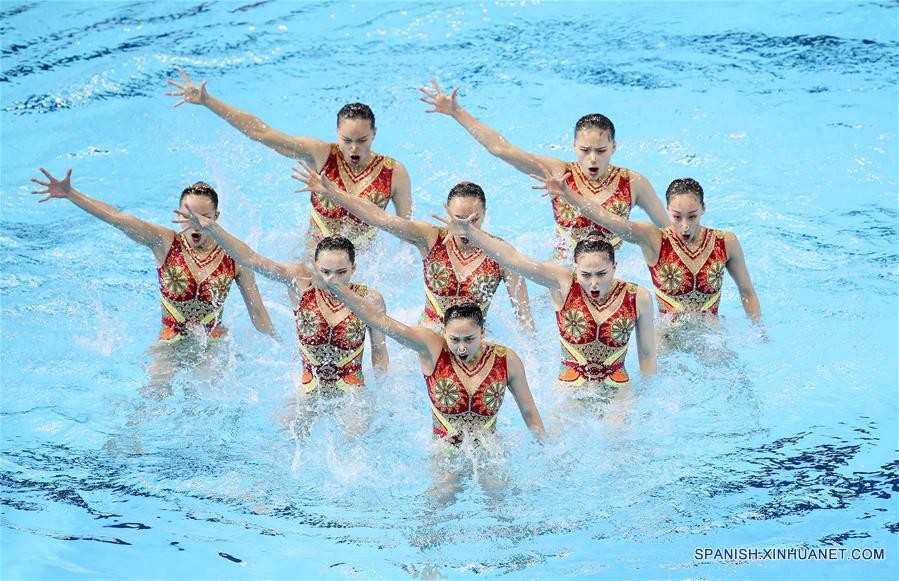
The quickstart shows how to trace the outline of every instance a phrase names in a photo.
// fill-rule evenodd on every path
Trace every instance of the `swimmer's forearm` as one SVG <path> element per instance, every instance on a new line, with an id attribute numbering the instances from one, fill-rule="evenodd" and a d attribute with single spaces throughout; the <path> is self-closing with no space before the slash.
<path id="1" fill-rule="evenodd" d="M 761 323 L 761 314 L 760 305 L 757 294 L 753 291 L 751 292 L 741 293 L 741 300 L 747 317 L 754 323 Z"/>
<path id="2" fill-rule="evenodd" d="M 264 257 L 255 251 L 251 247 L 228 232 L 217 223 L 215 221 L 205 229 L 221 248 L 239 264 L 262 275 L 287 284 L 292 283 L 292 278 L 286 268 L 282 265 Z"/>
<path id="3" fill-rule="evenodd" d="M 261 119 L 249 113 L 240 110 L 224 102 L 209 95 L 208 94 L 203 103 L 206 107 L 234 127 L 252 139 L 261 141 L 262 137 L 269 128 Z"/>
<path id="4" fill-rule="evenodd" d="M 81 209 L 120 230 L 133 240 L 148 247 L 160 243 L 162 234 L 167 229 L 143 221 L 129 214 L 122 212 L 109 204 L 90 197 L 73 188 L 67 197 L 73 204 Z"/>

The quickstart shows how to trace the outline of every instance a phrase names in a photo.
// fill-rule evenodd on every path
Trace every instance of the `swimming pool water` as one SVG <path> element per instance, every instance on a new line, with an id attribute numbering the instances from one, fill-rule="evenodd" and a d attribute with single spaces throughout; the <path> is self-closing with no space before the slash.
<path id="1" fill-rule="evenodd" d="M 897 6 L 894 2 L 700 3 L 263 3 L 2 3 L 2 38 L 2 233 L 0 239 L 2 318 L 2 577 L 7 578 L 419 578 L 460 577 L 895 578 L 897 573 L 897 177 Z M 452 119 L 424 113 L 417 89 L 431 78 L 460 89 L 461 104 L 523 148 L 568 158 L 573 124 L 581 114 L 600 111 L 616 122 L 618 146 L 613 162 L 645 174 L 661 192 L 674 177 L 693 176 L 706 187 L 706 224 L 738 233 L 762 306 L 767 341 L 744 318 L 733 283 L 725 282 L 721 330 L 698 343 L 697 352 L 667 354 L 659 360 L 660 376 L 636 382 L 625 425 L 611 426 L 588 407 L 572 407 L 554 385 L 558 353 L 553 318 L 546 291 L 530 285 L 540 342 L 519 336 L 502 289 L 491 307 L 490 335 L 520 353 L 550 437 L 542 447 L 533 443 L 510 402 L 501 414 L 502 452 L 461 458 L 462 491 L 447 503 L 432 499 L 429 412 L 415 357 L 390 341 L 391 372 L 352 403 L 373 410 L 370 430 L 353 439 L 326 413 L 299 445 L 271 416 L 283 410 L 298 380 L 298 355 L 284 288 L 260 277 L 260 289 L 284 343 L 256 335 L 239 300 L 231 297 L 224 312 L 231 342 L 224 380 L 211 382 L 184 374 L 171 398 L 157 402 L 143 397 L 145 352 L 158 330 L 158 293 L 152 254 L 61 200 L 36 205 L 29 180 L 41 165 L 58 174 L 73 166 L 75 187 L 151 222 L 166 224 L 184 185 L 206 179 L 221 193 L 222 225 L 267 256 L 287 261 L 308 220 L 307 197 L 294 192 L 290 161 L 246 139 L 208 111 L 186 105 L 173 110 L 165 82 L 181 66 L 219 97 L 290 134 L 331 139 L 337 108 L 356 99 L 372 105 L 379 123 L 375 149 L 403 161 L 411 173 L 416 218 L 428 220 L 457 180 L 475 180 L 488 192 L 487 229 L 541 260 L 551 255 L 549 202 L 530 191 L 530 180 L 487 154 Z M 354 278 L 383 291 L 391 314 L 414 322 L 423 302 L 419 259 L 413 249 L 382 235 Z M 884 561 L 733 561 L 693 559 L 699 547 L 885 547 Z M 619 277 L 649 285 L 640 251 L 626 245 L 619 254 Z"/>

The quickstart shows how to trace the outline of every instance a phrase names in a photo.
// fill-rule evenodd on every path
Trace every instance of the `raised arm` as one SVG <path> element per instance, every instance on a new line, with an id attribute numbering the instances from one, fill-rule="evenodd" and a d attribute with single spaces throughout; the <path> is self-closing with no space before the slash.
<path id="1" fill-rule="evenodd" d="M 378 228 L 396 236 L 403 240 L 416 246 L 425 255 L 430 249 L 429 239 L 432 231 L 436 233 L 436 228 L 424 222 L 415 221 L 389 214 L 375 204 L 368 200 L 353 196 L 339 189 L 326 177 L 315 170 L 308 164 L 301 161 L 299 166 L 293 167 L 294 172 L 291 177 L 307 186 L 295 192 L 315 192 L 328 198 L 371 226 Z"/>
<path id="2" fill-rule="evenodd" d="M 507 348 L 507 373 L 509 389 L 513 395 L 522 417 L 529 430 L 536 436 L 544 435 L 545 428 L 529 387 L 523 364 L 517 354 Z"/>
<path id="3" fill-rule="evenodd" d="M 662 203 L 648 179 L 636 172 L 632 172 L 631 186 L 634 197 L 634 203 L 645 211 L 655 225 L 660 228 L 665 228 L 671 225 L 671 220 Z"/>
<path id="4" fill-rule="evenodd" d="M 404 346 L 415 350 L 423 360 L 432 358 L 435 363 L 443 344 L 443 339 L 432 331 L 423 327 L 411 327 L 392 318 L 374 304 L 353 293 L 348 286 L 333 279 L 325 280 L 317 273 L 312 273 L 316 285 L 326 287 L 330 290 L 351 310 L 371 328 L 386 334 Z"/>
<path id="5" fill-rule="evenodd" d="M 481 249 L 491 258 L 507 268 L 553 291 L 561 292 L 565 282 L 571 280 L 571 271 L 555 264 L 539 262 L 520 253 L 508 243 L 474 226 L 475 215 L 465 219 L 461 219 L 453 215 L 446 206 L 447 218 L 433 214 L 434 218 L 444 223 L 453 234 L 466 238 L 473 244 Z"/>
<path id="6" fill-rule="evenodd" d="M 656 348 L 656 338 L 654 330 L 654 307 L 652 299 L 648 291 L 642 287 L 638 287 L 637 298 L 637 311 L 636 334 L 638 353 L 640 372 L 645 375 L 655 375 L 657 371 Z"/>
<path id="7" fill-rule="evenodd" d="M 257 286 L 254 273 L 249 270 L 239 268 L 236 275 L 235 280 L 240 291 L 243 299 L 252 322 L 257 331 L 268 335 L 276 339 L 280 339 L 274 328 L 269 315 L 264 305 Z"/>
<path id="8" fill-rule="evenodd" d="M 529 174 L 538 173 L 541 165 L 553 169 L 556 173 L 564 170 L 565 165 L 563 161 L 549 156 L 542 156 L 525 151 L 507 141 L 501 134 L 480 121 L 463 109 L 456 99 L 458 88 L 454 88 L 449 95 L 445 94 L 435 80 L 431 79 L 432 89 L 419 88 L 424 95 L 420 100 L 434 107 L 426 113 L 442 113 L 453 118 L 463 127 L 483 146 L 493 155 L 501 159 L 523 173 Z"/>
<path id="9" fill-rule="evenodd" d="M 733 233 L 728 232 L 725 236 L 725 243 L 728 256 L 726 267 L 737 286 L 745 313 L 750 320 L 757 323 L 761 321 L 761 315 L 760 304 L 749 274 L 743 251 L 739 242 Z"/>
<path id="10" fill-rule="evenodd" d="M 44 202 L 54 198 L 67 199 L 75 205 L 83 210 L 120 230 L 134 241 L 150 248 L 160 264 L 164 261 L 166 252 L 174 237 L 174 232 L 170 229 L 143 221 L 133 216 L 120 211 L 106 203 L 87 196 L 73 188 L 71 184 L 72 169 L 68 169 L 66 175 L 62 180 L 58 180 L 43 168 L 39 168 L 48 181 L 32 178 L 32 182 L 45 187 L 44 189 L 31 191 L 35 194 L 47 194 L 40 202 Z"/>
<path id="11" fill-rule="evenodd" d="M 309 278 L 309 270 L 299 264 L 285 264 L 274 261 L 259 254 L 246 244 L 229 233 L 215 221 L 194 212 L 186 203 L 185 210 L 174 210 L 178 216 L 174 222 L 208 232 L 221 248 L 235 260 L 241 266 L 288 285 L 292 285 L 297 278 Z"/>
<path id="12" fill-rule="evenodd" d="M 311 137 L 294 137 L 271 128 L 256 116 L 238 109 L 211 96 L 206 88 L 207 80 L 202 81 L 199 86 L 193 83 L 183 69 L 178 69 L 184 82 L 179 83 L 170 79 L 166 82 L 180 90 L 165 93 L 182 99 L 173 106 L 177 107 L 184 103 L 203 105 L 251 139 L 259 142 L 287 157 L 294 159 L 303 159 L 314 163 L 317 168 L 323 165 L 329 152 L 330 144 Z"/>
<path id="13" fill-rule="evenodd" d="M 576 208 L 586 217 L 611 231 L 626 241 L 640 245 L 646 256 L 653 253 L 657 256 L 661 243 L 661 236 L 659 228 L 653 224 L 645 222 L 632 221 L 607 210 L 590 197 L 581 196 L 570 188 L 567 183 L 568 173 L 560 174 L 554 174 L 547 168 L 541 168 L 543 176 L 531 173 L 531 177 L 543 184 L 532 186 L 533 189 L 546 190 L 548 195 L 559 197 Z"/>

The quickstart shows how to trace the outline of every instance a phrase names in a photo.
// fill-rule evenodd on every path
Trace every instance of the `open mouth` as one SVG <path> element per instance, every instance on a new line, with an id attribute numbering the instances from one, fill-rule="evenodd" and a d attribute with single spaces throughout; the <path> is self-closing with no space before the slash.
<path id="1" fill-rule="evenodd" d="M 588 170 L 589 174 L 594 177 L 598 175 L 599 169 L 598 167 L 589 167 Z"/>
<path id="2" fill-rule="evenodd" d="M 468 361 L 470 354 L 467 353 L 463 354 L 459 353 L 461 354 L 457 354 L 458 359 L 462 362 L 464 363 Z"/>
<path id="3" fill-rule="evenodd" d="M 459 240 L 464 244 L 469 244 L 469 239 L 465 237 L 460 237 Z"/>
<path id="4" fill-rule="evenodd" d="M 191 236 L 192 243 L 199 244 L 202 238 L 202 235 L 198 233 L 192 233 Z"/>
<path id="5" fill-rule="evenodd" d="M 596 299 L 600 298 L 601 294 L 602 293 L 598 290 L 593 290 L 589 291 L 591 298 Z"/>
<path id="6" fill-rule="evenodd" d="M 353 164 L 357 164 L 360 162 L 361 158 L 361 156 L 357 155 L 352 155 L 351 154 L 350 159 Z"/>

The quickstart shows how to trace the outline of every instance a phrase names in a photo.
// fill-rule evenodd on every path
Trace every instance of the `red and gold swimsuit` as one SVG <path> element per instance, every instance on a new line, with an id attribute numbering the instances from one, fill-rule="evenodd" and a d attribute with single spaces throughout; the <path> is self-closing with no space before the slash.
<path id="1" fill-rule="evenodd" d="M 570 188 L 581 196 L 598 198 L 603 208 L 626 218 L 629 216 L 632 206 L 631 181 L 629 169 L 609 165 L 604 177 L 599 181 L 591 181 L 578 163 L 568 163 L 565 170 L 570 173 L 567 183 Z M 593 222 L 561 198 L 553 197 L 552 201 L 558 239 L 559 243 L 557 248 L 563 256 L 567 256 L 579 240 L 594 231 L 603 233 L 616 250 L 621 244 L 621 239 L 607 229 Z"/>
<path id="2" fill-rule="evenodd" d="M 725 232 L 708 228 L 704 229 L 701 242 L 694 250 L 687 246 L 676 232 L 668 228 L 661 230 L 661 245 L 658 262 L 649 268 L 658 302 L 659 311 L 666 314 L 697 313 L 709 313 L 717 315 L 723 278 L 728 257 L 725 242 Z"/>
<path id="3" fill-rule="evenodd" d="M 625 385 L 630 379 L 624 367 L 629 338 L 637 320 L 637 285 L 615 279 L 605 299 L 600 302 L 593 300 L 575 279 L 562 308 L 556 313 L 562 351 L 562 359 L 559 379 L 564 385 L 578 386 L 588 383 L 599 383 L 615 388 Z"/>
<path id="4" fill-rule="evenodd" d="M 445 310 L 458 301 L 460 297 L 469 298 L 480 306 L 485 317 L 493 296 L 504 277 L 503 270 L 499 263 L 491 259 L 480 249 L 471 247 L 470 254 L 465 255 L 457 245 L 454 237 L 445 229 L 439 229 L 436 242 L 423 262 L 426 302 L 422 323 L 442 326 Z"/>
<path id="5" fill-rule="evenodd" d="M 303 359 L 303 373 L 302 384 L 305 394 L 320 388 L 322 393 L 333 394 L 363 385 L 362 362 L 365 335 L 367 327 L 363 321 L 350 310 L 335 324 L 330 324 L 324 315 L 326 310 L 333 314 L 345 309 L 345 305 L 329 293 L 310 287 L 301 294 L 295 313 L 297 334 Z M 362 285 L 350 284 L 350 290 L 362 298 L 366 296 L 368 288 Z"/>
<path id="6" fill-rule="evenodd" d="M 340 189 L 354 196 L 371 201 L 382 209 L 386 208 L 392 196 L 392 180 L 395 160 L 375 153 L 366 167 L 356 174 L 336 144 L 332 144 L 330 153 L 322 169 L 327 177 L 331 181 Z M 345 209 L 325 197 L 313 192 L 311 196 L 310 234 L 317 241 L 329 236 L 343 236 L 358 246 L 362 246 L 377 234 L 377 229 L 373 228 Z"/>
<path id="7" fill-rule="evenodd" d="M 461 441 L 461 434 L 482 430 L 495 431 L 496 416 L 502 404 L 508 383 L 508 377 L 505 347 L 484 342 L 484 351 L 478 364 L 474 369 L 469 370 L 455 359 L 444 344 L 433 373 L 425 378 L 432 410 L 434 437 L 446 437 L 455 444 Z M 471 393 L 465 386 L 475 386 Z"/>
<path id="8" fill-rule="evenodd" d="M 176 234 L 165 260 L 158 270 L 162 308 L 162 327 L 159 339 L 166 342 L 174 342 L 183 338 L 191 327 L 201 328 L 209 338 L 218 338 L 226 333 L 220 322 L 223 306 L 237 272 L 236 262 L 218 246 L 203 257 L 199 257 L 183 234 Z"/>

